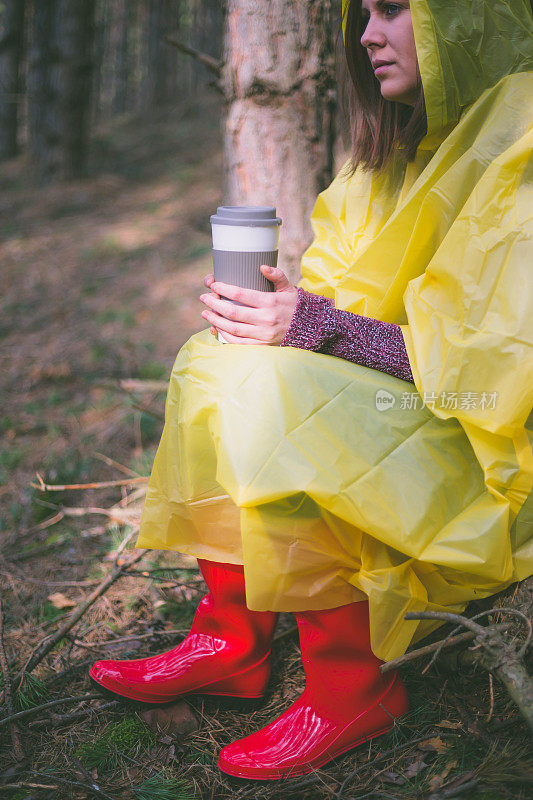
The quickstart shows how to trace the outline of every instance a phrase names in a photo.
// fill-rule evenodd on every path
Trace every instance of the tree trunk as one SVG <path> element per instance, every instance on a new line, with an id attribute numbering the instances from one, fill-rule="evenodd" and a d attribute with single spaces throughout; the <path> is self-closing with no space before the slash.
<path id="1" fill-rule="evenodd" d="M 169 87 L 171 83 L 169 76 L 169 47 L 164 41 L 164 36 L 172 30 L 172 11 L 176 8 L 177 0 L 147 0 L 147 37 L 146 41 L 147 51 L 145 96 L 145 105 L 147 109 L 155 109 L 165 104 L 169 99 Z"/>
<path id="2" fill-rule="evenodd" d="M 318 194 L 332 179 L 337 98 L 334 63 L 334 25 L 331 0 L 272 0 L 266 4 L 248 0 L 228 0 L 227 9 L 223 86 L 228 107 L 225 122 L 225 202 L 234 205 L 274 205 L 283 220 L 280 237 L 279 263 L 293 281 L 298 279 L 301 255 L 312 239 L 310 215 Z"/>
<path id="3" fill-rule="evenodd" d="M 91 116 L 91 121 L 94 126 L 106 116 L 103 111 L 104 107 L 105 82 L 104 78 L 106 73 L 106 69 L 105 60 L 109 21 L 109 0 L 96 0 L 93 52 L 93 76 L 91 92 L 91 101 L 92 105 Z"/>
<path id="4" fill-rule="evenodd" d="M 117 0 L 116 17 L 111 34 L 112 48 L 115 60 L 114 69 L 114 85 L 113 108 L 114 113 L 124 113 L 128 107 L 129 77 L 131 73 L 130 44 L 130 32 L 132 25 L 132 17 L 135 10 L 132 0 Z"/>
<path id="5" fill-rule="evenodd" d="M 219 0 L 189 0 L 188 34 L 187 43 L 195 49 L 219 59 L 222 57 L 222 53 L 224 22 L 224 3 Z M 196 60 L 186 57 L 184 68 L 186 92 L 194 97 L 199 88 L 212 79 L 212 75 L 203 64 Z"/>
<path id="6" fill-rule="evenodd" d="M 83 174 L 87 152 L 88 140 L 95 0 L 39 0 L 34 6 L 33 33 L 28 84 L 29 103 L 30 147 L 35 165 L 37 182 L 43 183 L 56 179 L 72 179 Z"/>
<path id="7" fill-rule="evenodd" d="M 0 21 L 0 161 L 16 156 L 18 151 L 17 136 L 18 132 L 20 77 L 23 48 L 24 28 L 25 0 L 4 0 Z"/>

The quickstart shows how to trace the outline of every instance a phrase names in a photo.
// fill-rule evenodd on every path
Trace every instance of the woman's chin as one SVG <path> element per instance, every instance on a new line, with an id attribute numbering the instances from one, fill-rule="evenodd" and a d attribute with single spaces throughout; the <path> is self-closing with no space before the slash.
<path id="1" fill-rule="evenodd" d="M 387 100 L 392 102 L 396 102 L 411 106 L 414 106 L 416 102 L 416 98 L 412 91 L 406 91 L 392 87 L 388 87 L 385 85 L 381 85 L 381 91 L 382 97 Z"/>

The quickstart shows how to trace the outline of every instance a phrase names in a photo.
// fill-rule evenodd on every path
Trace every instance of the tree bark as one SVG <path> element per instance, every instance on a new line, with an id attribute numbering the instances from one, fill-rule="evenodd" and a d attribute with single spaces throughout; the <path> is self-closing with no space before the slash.
<path id="1" fill-rule="evenodd" d="M 95 0 L 41 0 L 34 4 L 33 34 L 28 81 L 29 107 L 30 147 L 35 166 L 37 181 L 43 183 L 57 179 L 72 179 L 83 174 L 87 154 L 91 87 Z"/>
<path id="2" fill-rule="evenodd" d="M 274 205 L 283 220 L 280 236 L 279 264 L 294 282 L 298 278 L 301 255 L 312 239 L 310 215 L 318 193 L 327 186 L 332 177 L 337 98 L 334 62 L 334 26 L 331 0 L 272 0 L 268 3 L 258 3 L 253 0 L 228 0 L 227 7 L 223 87 L 227 105 L 225 124 L 225 202 L 232 205 Z"/>
<path id="3" fill-rule="evenodd" d="M 23 48 L 24 32 L 25 0 L 4 0 L 0 21 L 0 161 L 16 156 L 18 152 L 18 131 L 20 79 Z"/>

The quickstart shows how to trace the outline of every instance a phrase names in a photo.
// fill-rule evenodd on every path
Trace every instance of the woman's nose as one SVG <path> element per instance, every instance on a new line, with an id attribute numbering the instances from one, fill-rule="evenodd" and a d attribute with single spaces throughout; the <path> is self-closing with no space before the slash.
<path id="1" fill-rule="evenodd" d="M 365 48 L 373 46 L 384 46 L 386 42 L 386 37 L 381 24 L 375 17 L 371 16 L 367 23 L 365 30 L 361 38 L 361 45 Z"/>

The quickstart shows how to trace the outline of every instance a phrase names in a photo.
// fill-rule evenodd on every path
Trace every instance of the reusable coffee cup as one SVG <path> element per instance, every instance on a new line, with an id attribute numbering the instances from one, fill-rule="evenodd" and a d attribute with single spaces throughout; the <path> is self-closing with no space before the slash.
<path id="1" fill-rule="evenodd" d="M 274 291 L 274 285 L 259 271 L 262 264 L 277 267 L 279 230 L 282 220 L 276 216 L 276 208 L 268 206 L 223 206 L 217 208 L 217 213 L 211 216 L 213 243 L 213 264 L 215 280 L 232 285 L 267 292 Z M 219 332 L 219 341 L 227 343 Z"/>

